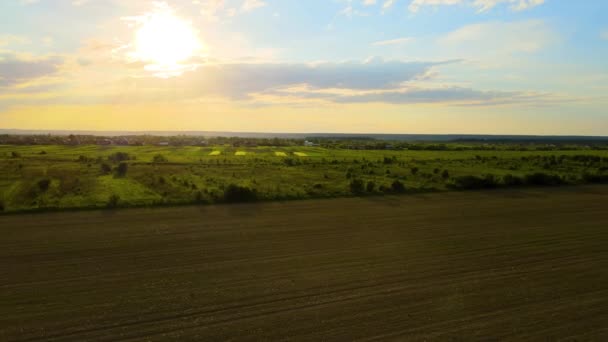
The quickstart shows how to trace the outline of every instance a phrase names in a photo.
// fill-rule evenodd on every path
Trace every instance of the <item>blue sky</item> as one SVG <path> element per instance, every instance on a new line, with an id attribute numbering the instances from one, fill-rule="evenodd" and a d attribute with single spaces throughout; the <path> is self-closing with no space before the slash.
<path id="1" fill-rule="evenodd" d="M 524 134 L 575 134 L 608 135 L 608 21 L 604 18 L 608 8 L 607 1 L 535 0 L 191 0 L 157 1 L 135 0 L 4 0 L 0 5 L 0 128 L 54 129 L 201 130 L 312 132 L 469 133 Z M 154 15 L 161 16 L 170 27 L 154 24 Z M 160 37 L 140 37 L 146 27 Z"/>

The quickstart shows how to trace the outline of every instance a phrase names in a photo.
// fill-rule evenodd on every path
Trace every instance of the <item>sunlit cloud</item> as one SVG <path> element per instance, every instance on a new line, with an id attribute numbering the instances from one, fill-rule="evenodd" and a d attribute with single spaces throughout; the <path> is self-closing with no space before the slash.
<path id="1" fill-rule="evenodd" d="M 267 6 L 267 3 L 261 0 L 245 0 L 241 8 L 245 12 L 246 12 L 259 8 Z"/>
<path id="2" fill-rule="evenodd" d="M 401 38 L 378 41 L 371 44 L 374 46 L 382 46 L 397 45 L 401 45 L 410 42 L 414 41 L 416 39 L 409 37 L 405 37 Z"/>
<path id="3" fill-rule="evenodd" d="M 488 11 L 501 4 L 508 4 L 510 9 L 513 11 L 523 11 L 544 4 L 546 0 L 412 0 L 408 7 L 409 11 L 416 14 L 421 8 L 426 7 L 452 6 L 465 4 L 476 8 L 479 13 Z"/>

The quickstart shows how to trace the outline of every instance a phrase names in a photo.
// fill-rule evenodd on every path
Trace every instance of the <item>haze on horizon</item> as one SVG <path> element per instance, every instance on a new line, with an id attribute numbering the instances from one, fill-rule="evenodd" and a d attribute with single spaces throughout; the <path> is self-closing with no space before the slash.
<path id="1" fill-rule="evenodd" d="M 608 25 L 604 18 L 608 5 L 604 0 L 334 0 L 287 1 L 283 0 L 186 0 L 164 1 L 132 0 L 8 0 L 0 2 L 0 129 L 147 131 L 213 131 L 284 132 L 539 134 L 552 135 L 608 135 Z"/>

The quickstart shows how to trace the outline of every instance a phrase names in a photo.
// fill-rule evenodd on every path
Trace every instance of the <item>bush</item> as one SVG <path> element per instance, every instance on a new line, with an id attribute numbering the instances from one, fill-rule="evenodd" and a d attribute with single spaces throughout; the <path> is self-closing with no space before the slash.
<path id="1" fill-rule="evenodd" d="M 124 177 L 126 174 L 128 170 L 128 164 L 124 162 L 121 162 L 116 169 L 116 174 L 121 177 Z"/>
<path id="2" fill-rule="evenodd" d="M 47 178 L 46 178 L 39 180 L 37 184 L 39 189 L 43 192 L 47 191 L 49 189 L 51 182 L 51 180 Z"/>
<path id="3" fill-rule="evenodd" d="M 106 163 L 102 163 L 104 164 L 101 164 L 101 170 L 103 174 L 108 174 L 110 173 L 112 169 L 111 166 Z"/>
<path id="4" fill-rule="evenodd" d="M 366 187 L 366 191 L 370 193 L 374 192 L 376 187 L 376 184 L 372 181 L 368 181 Z"/>
<path id="5" fill-rule="evenodd" d="M 363 193 L 364 191 L 364 183 L 362 180 L 358 179 L 353 179 L 350 183 L 350 191 L 354 194 L 358 195 Z"/>
<path id="6" fill-rule="evenodd" d="M 21 154 L 17 152 L 13 152 L 15 151 L 11 152 L 11 157 L 14 158 L 20 158 L 21 156 Z"/>
<path id="7" fill-rule="evenodd" d="M 195 194 L 195 201 L 198 203 L 200 203 L 204 201 L 204 197 L 202 192 L 200 191 L 196 191 Z"/>
<path id="8" fill-rule="evenodd" d="M 252 202 L 257 200 L 257 191 L 244 186 L 234 185 L 236 184 L 229 184 L 224 190 L 224 200 L 229 203 L 248 202 Z"/>
<path id="9" fill-rule="evenodd" d="M 524 184 L 524 179 L 523 179 L 520 177 L 514 176 L 510 174 L 506 174 L 508 175 L 503 176 L 502 181 L 505 186 L 520 186 Z"/>
<path id="10" fill-rule="evenodd" d="M 594 183 L 599 184 L 608 183 L 608 175 L 604 174 L 605 175 L 597 174 L 584 174 L 583 176 L 583 180 L 588 183 Z"/>
<path id="11" fill-rule="evenodd" d="M 417 167 L 413 167 L 412 169 L 411 167 L 411 171 L 410 169 L 412 175 L 416 175 L 419 171 L 419 168 Z"/>
<path id="12" fill-rule="evenodd" d="M 116 152 L 108 157 L 109 160 L 113 162 L 119 162 L 126 161 L 132 159 L 128 153 L 124 152 Z"/>
<path id="13" fill-rule="evenodd" d="M 164 163 L 168 162 L 168 160 L 164 155 L 160 154 L 156 154 L 153 158 L 153 162 L 156 163 Z"/>
<path id="14" fill-rule="evenodd" d="M 3 212 L 5 209 L 5 205 L 3 201 L 0 201 L 0 212 Z"/>
<path id="15" fill-rule="evenodd" d="M 396 193 L 402 193 L 406 191 L 406 188 L 404 184 L 398 180 L 395 180 L 391 185 L 391 190 Z"/>
<path id="16" fill-rule="evenodd" d="M 444 180 L 449 178 L 450 176 L 449 172 L 448 170 L 444 170 L 442 173 L 442 175 L 441 175 Z"/>
<path id="17" fill-rule="evenodd" d="M 551 175 L 543 173 L 536 173 L 525 176 L 525 182 L 527 185 L 542 186 L 551 186 L 560 185 L 565 183 L 561 177 L 557 175 Z"/>
<path id="18" fill-rule="evenodd" d="M 482 189 L 494 188 L 498 186 L 498 183 L 493 175 L 486 175 L 485 177 L 469 176 L 463 176 L 455 178 L 455 185 L 457 188 L 465 190 Z"/>
<path id="19" fill-rule="evenodd" d="M 113 194 L 109 197 L 107 205 L 110 209 L 111 208 L 117 207 L 120 201 L 120 197 L 118 195 L 114 194 Z"/>

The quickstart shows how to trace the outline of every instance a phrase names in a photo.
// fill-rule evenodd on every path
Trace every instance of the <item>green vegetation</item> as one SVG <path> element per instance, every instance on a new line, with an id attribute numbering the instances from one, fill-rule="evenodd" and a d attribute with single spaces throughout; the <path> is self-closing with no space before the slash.
<path id="1" fill-rule="evenodd" d="M 570 341 L 606 341 L 608 334 L 608 270 L 607 266 L 608 224 L 608 186 L 502 190 L 491 192 L 445 193 L 379 198 L 358 198 L 216 206 L 201 206 L 0 216 L 0 271 L 2 283 L 0 341 L 287 341 L 358 341 L 362 340 L 429 341 L 542 341 L 563 339 Z M 123 202 L 124 196 L 117 197 L 102 198 L 109 207 Z"/>
<path id="2" fill-rule="evenodd" d="M 271 146 L 237 147 L 228 145 L 206 146 L 5 145 L 0 145 L 0 199 L 4 213 L 16 211 L 107 207 L 109 202 L 119 207 L 198 203 L 211 203 L 322 198 L 511 187 L 534 186 L 548 186 L 608 183 L 608 150 L 581 148 L 561 151 L 511 150 L 506 148 L 491 150 L 456 150 L 450 145 L 446 145 L 449 150 L 363 150 L 294 146 Z M 254 196 L 225 196 L 232 185 L 249 189 Z M 108 201 L 115 193 L 121 200 Z"/>

